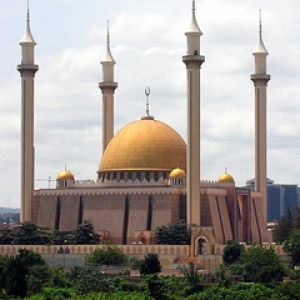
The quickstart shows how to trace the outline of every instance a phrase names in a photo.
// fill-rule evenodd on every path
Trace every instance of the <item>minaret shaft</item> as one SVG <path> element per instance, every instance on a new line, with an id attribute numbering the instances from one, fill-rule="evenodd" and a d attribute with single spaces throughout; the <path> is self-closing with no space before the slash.
<path id="1" fill-rule="evenodd" d="M 188 129 L 187 144 L 188 142 L 187 155 L 187 218 L 189 224 L 196 224 L 200 225 L 200 88 L 199 84 L 200 80 L 200 69 L 195 65 L 191 64 L 187 70 L 187 83 L 188 105 L 188 120 L 187 125 Z"/>
<path id="2" fill-rule="evenodd" d="M 21 213 L 20 218 L 21 222 L 31 222 L 32 218 L 32 210 L 31 212 L 33 194 L 34 186 L 34 78 L 32 72 L 22 72 L 22 86 L 21 109 Z"/>
<path id="3" fill-rule="evenodd" d="M 114 134 L 114 91 L 117 87 L 117 83 L 111 82 L 112 83 L 107 82 L 103 82 L 99 84 L 99 86 L 102 92 L 103 104 L 102 110 L 103 108 L 102 117 L 103 118 L 102 125 L 102 131 L 103 143 L 102 141 L 103 152 L 103 154 L 105 150 L 111 139 L 113 138 Z"/>
<path id="4" fill-rule="evenodd" d="M 266 82 L 263 80 L 256 80 L 255 83 L 255 190 L 261 193 L 262 200 L 263 214 L 266 218 L 267 214 L 267 188 L 266 184 L 267 180 L 267 127 L 266 114 L 267 110 L 266 95 Z"/>

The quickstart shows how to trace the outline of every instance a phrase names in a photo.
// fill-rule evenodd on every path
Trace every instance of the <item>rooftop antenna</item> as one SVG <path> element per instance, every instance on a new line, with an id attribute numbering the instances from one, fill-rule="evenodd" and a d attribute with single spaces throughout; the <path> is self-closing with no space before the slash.
<path id="1" fill-rule="evenodd" d="M 150 116 L 150 94 L 151 92 L 150 87 L 147 86 L 145 89 L 146 101 L 146 114 L 143 118 L 142 116 L 142 120 L 152 120 L 155 118 L 152 116 Z"/>

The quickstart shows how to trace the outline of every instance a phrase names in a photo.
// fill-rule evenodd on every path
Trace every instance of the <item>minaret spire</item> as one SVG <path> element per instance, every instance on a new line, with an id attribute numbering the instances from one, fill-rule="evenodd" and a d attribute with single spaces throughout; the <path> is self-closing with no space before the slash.
<path id="1" fill-rule="evenodd" d="M 102 62 L 111 62 L 115 64 L 115 61 L 111 53 L 110 44 L 110 37 L 109 24 L 109 20 L 107 20 L 107 27 L 106 44 L 106 52 L 102 60 Z"/>
<path id="2" fill-rule="evenodd" d="M 262 34 L 262 21 L 261 8 L 259 11 L 259 24 L 258 37 L 258 41 L 253 53 L 253 54 L 257 54 L 259 53 L 267 55 L 269 54 L 264 44 Z"/>
<path id="3" fill-rule="evenodd" d="M 25 28 L 25 30 L 24 34 L 20 41 L 20 45 L 27 44 L 31 44 L 36 45 L 36 43 L 31 32 L 30 23 L 30 13 L 29 0 L 27 2 L 26 25 Z"/>

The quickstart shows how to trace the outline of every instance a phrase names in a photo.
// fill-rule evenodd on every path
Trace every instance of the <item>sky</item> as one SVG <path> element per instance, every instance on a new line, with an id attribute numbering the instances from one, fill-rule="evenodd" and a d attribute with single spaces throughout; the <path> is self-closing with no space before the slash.
<path id="1" fill-rule="evenodd" d="M 102 99 L 98 84 L 102 79 L 100 60 L 104 53 L 106 20 L 110 20 L 112 53 L 117 63 L 115 67 L 115 80 L 120 84 L 115 94 L 115 131 L 145 114 L 145 86 L 151 87 L 150 113 L 157 119 L 170 125 L 185 138 L 186 134 L 186 71 L 181 59 L 186 52 L 186 42 L 184 33 L 190 23 L 191 13 L 191 0 L 110 0 L 30 0 L 31 29 L 36 42 L 36 62 L 41 69 L 36 73 L 35 86 L 35 188 L 48 188 L 48 177 L 54 179 L 65 166 L 72 171 L 77 179 L 96 179 L 96 173 L 101 157 L 102 147 L 101 143 Z M 249 76 L 254 72 L 254 59 L 252 55 L 258 36 L 258 10 L 262 9 L 264 43 L 270 54 L 268 58 L 268 72 L 272 78 L 268 85 L 268 177 L 279 183 L 300 184 L 300 40 L 299 0 L 242 0 L 196 0 L 198 22 L 203 34 L 201 41 L 201 54 L 207 58 L 201 69 L 201 178 L 207 180 L 216 180 L 226 167 L 240 186 L 254 176 L 254 88 Z M 1 53 L 0 88 L 0 206 L 19 207 L 20 197 L 20 120 L 21 106 L 20 77 L 15 67 L 20 63 L 20 50 L 19 41 L 25 29 L 26 0 L 10 0 L 1 2 L 0 19 Z M 51 187 L 55 188 L 55 181 L 51 181 Z"/>

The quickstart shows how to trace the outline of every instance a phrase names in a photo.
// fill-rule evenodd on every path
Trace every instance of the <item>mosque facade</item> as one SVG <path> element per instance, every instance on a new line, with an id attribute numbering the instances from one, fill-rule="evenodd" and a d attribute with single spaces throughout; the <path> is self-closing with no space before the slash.
<path id="1" fill-rule="evenodd" d="M 191 24 L 186 32 L 187 52 L 182 58 L 187 76 L 186 100 L 187 108 L 187 139 L 186 143 L 174 129 L 150 115 L 148 106 L 144 117 L 127 125 L 115 134 L 114 129 L 114 96 L 118 85 L 114 80 L 114 69 L 115 61 L 111 52 L 109 30 L 107 30 L 107 39 L 106 52 L 101 62 L 103 71 L 103 81 L 99 83 L 103 101 L 103 143 L 102 156 L 97 171 L 97 179 L 84 181 L 75 179 L 74 175 L 68 170 L 59 173 L 56 180 L 56 188 L 34 190 L 34 78 L 38 68 L 34 60 L 34 49 L 36 44 L 30 29 L 29 8 L 27 14 L 25 34 L 20 42 L 22 50 L 22 59 L 18 69 L 21 75 L 22 89 L 21 205 L 21 222 L 30 222 L 56 230 L 67 231 L 86 221 L 92 222 L 96 231 L 100 233 L 103 240 L 108 240 L 117 244 L 131 244 L 136 243 L 151 244 L 155 243 L 155 229 L 159 226 L 175 222 L 180 219 L 186 220 L 187 224 L 192 225 L 192 242 L 195 246 L 195 251 L 201 252 L 200 246 L 206 244 L 209 253 L 216 244 L 222 245 L 233 239 L 247 244 L 269 242 L 270 238 L 267 230 L 266 213 L 266 86 L 270 77 L 266 72 L 266 58 L 268 54 L 262 39 L 261 20 L 258 43 L 253 54 L 255 59 L 255 74 L 250 76 L 254 84 L 255 118 L 255 187 L 253 191 L 248 188 L 236 186 L 233 177 L 226 172 L 216 181 L 201 180 L 200 159 L 200 82 L 201 66 L 205 61 L 205 57 L 201 54 L 200 41 L 202 33 L 196 20 L 195 1 L 193 1 Z"/>

